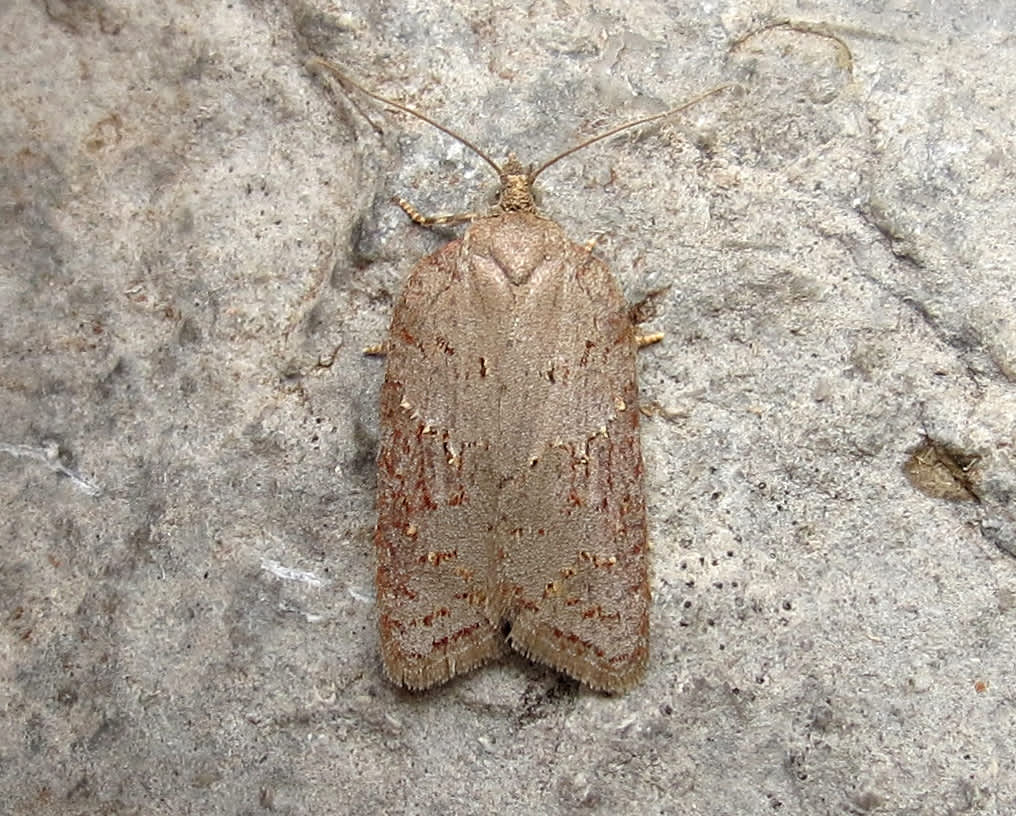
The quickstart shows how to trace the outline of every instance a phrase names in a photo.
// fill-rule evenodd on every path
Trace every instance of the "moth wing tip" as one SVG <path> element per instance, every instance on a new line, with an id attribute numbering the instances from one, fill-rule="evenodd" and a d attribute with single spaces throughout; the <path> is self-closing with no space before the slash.
<path id="1" fill-rule="evenodd" d="M 544 664 L 575 679 L 592 690 L 608 694 L 624 694 L 644 679 L 648 663 L 648 643 L 638 642 L 625 660 L 609 659 L 589 654 L 587 649 L 562 648 L 558 639 L 539 631 L 537 627 L 530 627 L 514 624 L 508 638 L 511 647 L 528 659 Z"/>
<path id="2" fill-rule="evenodd" d="M 435 648 L 429 654 L 409 656 L 401 651 L 396 644 L 384 643 L 382 647 L 382 662 L 384 674 L 392 684 L 416 692 L 420 692 L 446 683 L 458 675 L 466 673 L 502 655 L 505 651 L 505 645 L 497 628 L 481 631 L 481 636 L 471 640 L 454 652 Z"/>

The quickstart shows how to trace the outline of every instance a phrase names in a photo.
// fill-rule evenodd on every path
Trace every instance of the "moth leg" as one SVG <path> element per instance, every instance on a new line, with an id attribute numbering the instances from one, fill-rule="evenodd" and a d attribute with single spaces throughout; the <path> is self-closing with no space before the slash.
<path id="1" fill-rule="evenodd" d="M 481 217 L 479 214 L 473 213 L 448 214 L 429 216 L 423 214 L 408 201 L 397 196 L 393 201 L 407 214 L 414 223 L 426 227 L 469 222 Z"/>
<path id="2" fill-rule="evenodd" d="M 629 317 L 635 325 L 649 318 L 650 314 L 653 310 L 654 302 L 666 289 L 666 287 L 650 293 L 640 302 L 631 306 L 629 310 Z M 665 337 L 663 332 L 652 332 L 644 335 L 636 335 L 637 348 L 642 348 L 660 342 Z M 586 241 L 583 248 L 591 256 L 601 235 L 595 235 Z"/>

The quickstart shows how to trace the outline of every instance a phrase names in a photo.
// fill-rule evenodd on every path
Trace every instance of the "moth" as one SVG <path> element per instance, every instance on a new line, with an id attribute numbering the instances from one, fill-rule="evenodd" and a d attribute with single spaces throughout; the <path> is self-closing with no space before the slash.
<path id="1" fill-rule="evenodd" d="M 636 356 L 638 347 L 661 337 L 639 338 L 629 306 L 613 273 L 584 246 L 572 242 L 557 224 L 536 211 L 533 183 L 545 169 L 579 149 L 627 129 L 673 115 L 726 87 L 717 88 L 675 109 L 627 123 L 600 134 L 534 168 L 525 168 L 513 154 L 500 166 L 468 140 L 415 110 L 366 90 L 324 60 L 314 60 L 344 86 L 433 125 L 471 149 L 496 171 L 501 186 L 493 214 L 426 217 L 401 198 L 398 202 L 419 225 L 470 221 L 464 236 L 417 263 L 403 286 L 383 349 L 387 361 L 380 399 L 380 436 L 377 463 L 376 586 L 383 668 L 393 683 L 418 690 L 438 685 L 512 649 L 602 692 L 623 692 L 643 678 L 649 656 L 650 596 L 644 467 L 640 441 Z"/>

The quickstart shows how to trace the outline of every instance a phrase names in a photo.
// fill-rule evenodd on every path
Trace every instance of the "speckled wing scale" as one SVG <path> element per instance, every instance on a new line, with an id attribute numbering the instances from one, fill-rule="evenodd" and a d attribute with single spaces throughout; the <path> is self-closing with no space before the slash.
<path id="1" fill-rule="evenodd" d="M 490 217 L 452 216 L 428 219 L 405 201 L 398 202 L 420 224 L 473 220 L 465 236 L 415 265 L 395 308 L 385 348 L 387 359 L 381 399 L 376 541 L 381 647 L 385 671 L 395 683 L 414 689 L 428 689 L 501 654 L 510 647 L 604 692 L 623 692 L 642 678 L 648 659 L 649 605 L 647 534 L 635 361 L 638 344 L 628 305 L 612 273 L 585 248 L 570 242 L 558 225 L 536 213 L 531 186 L 541 172 L 573 151 L 626 129 L 671 115 L 724 88 L 717 88 L 680 107 L 613 128 L 528 171 L 511 155 L 503 168 L 461 136 L 408 107 L 368 91 L 324 61 L 316 60 L 343 84 L 436 126 L 473 150 L 498 173 L 501 183 L 498 212 Z"/>
<path id="2" fill-rule="evenodd" d="M 512 647 L 599 690 L 624 691 L 641 677 L 648 655 L 648 580 L 646 526 L 635 373 L 636 339 L 627 304 L 611 272 L 585 249 L 570 242 L 556 224 L 529 212 L 511 212 L 477 221 L 463 237 L 415 266 L 393 314 L 381 402 L 377 540 L 377 583 L 384 665 L 393 682 L 426 689 L 503 652 L 506 637 Z"/>

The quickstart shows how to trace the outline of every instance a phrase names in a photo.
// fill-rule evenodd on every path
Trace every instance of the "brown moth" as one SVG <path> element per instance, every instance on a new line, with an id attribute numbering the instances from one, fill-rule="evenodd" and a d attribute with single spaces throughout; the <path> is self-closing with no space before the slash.
<path id="1" fill-rule="evenodd" d="M 497 171 L 501 185 L 497 212 L 487 216 L 424 217 L 405 201 L 398 201 L 414 221 L 425 224 L 472 221 L 464 236 L 415 265 L 396 304 L 384 349 L 386 368 L 380 403 L 376 545 L 376 584 L 383 665 L 391 681 L 411 689 L 427 689 L 513 649 L 603 692 L 622 692 L 640 680 L 647 666 L 650 602 L 647 529 L 636 373 L 637 348 L 660 337 L 638 338 L 627 302 L 612 272 L 585 247 L 571 242 L 557 224 L 536 212 L 531 185 L 542 171 L 571 152 L 627 128 L 672 115 L 723 88 L 717 88 L 679 108 L 622 125 L 527 171 L 512 155 L 502 168 L 462 137 L 413 110 L 365 90 L 324 61 L 314 61 L 334 73 L 341 83 L 434 125 L 472 149 Z"/>

